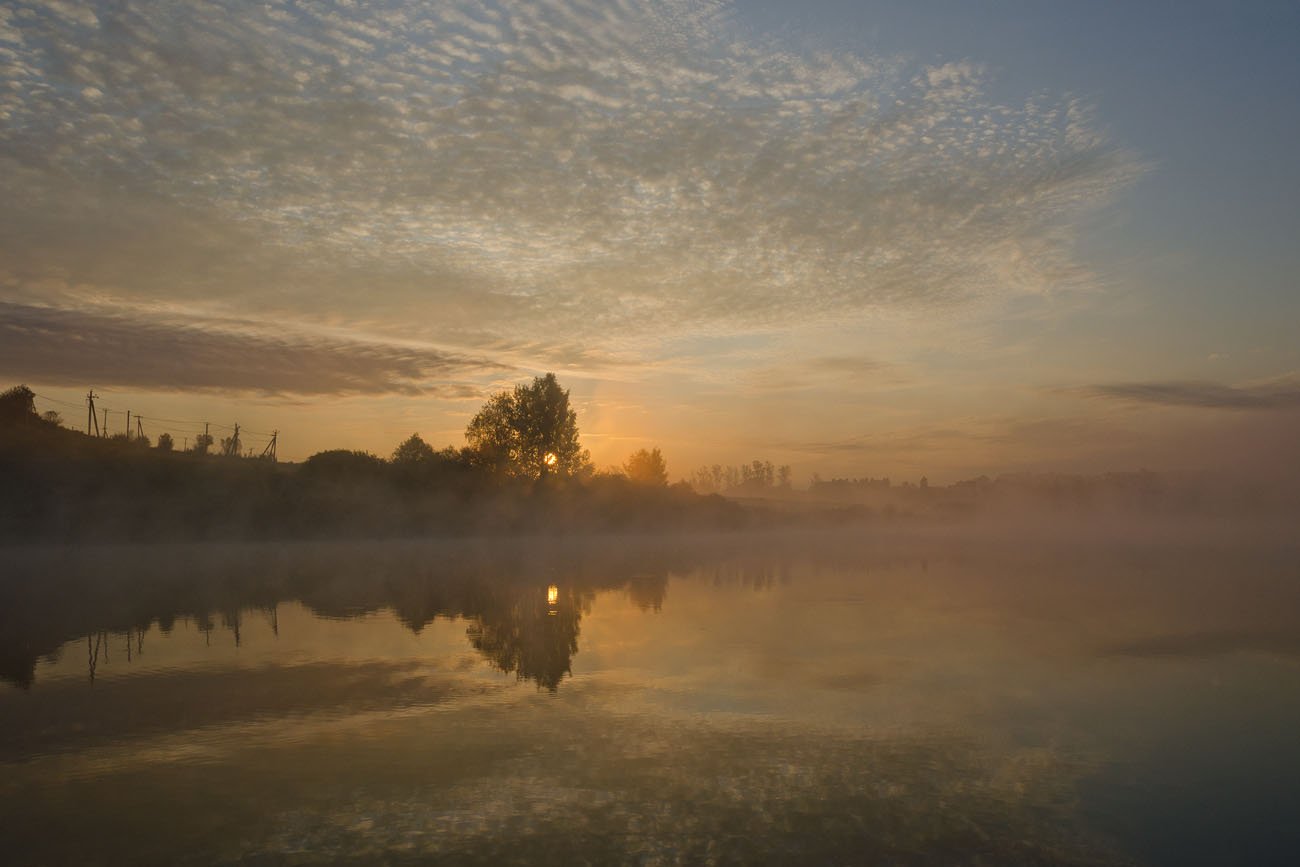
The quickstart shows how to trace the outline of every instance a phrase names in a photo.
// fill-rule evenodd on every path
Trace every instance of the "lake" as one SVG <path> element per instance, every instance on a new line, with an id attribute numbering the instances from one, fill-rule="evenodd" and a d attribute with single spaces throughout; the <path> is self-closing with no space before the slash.
<path id="1" fill-rule="evenodd" d="M 11 549 L 0 555 L 0 859 L 12 864 L 337 863 L 1292 864 L 1300 845 L 1300 556 L 1294 543 L 1233 542 L 1216 535 L 1034 539 L 936 532 L 704 537 Z"/>

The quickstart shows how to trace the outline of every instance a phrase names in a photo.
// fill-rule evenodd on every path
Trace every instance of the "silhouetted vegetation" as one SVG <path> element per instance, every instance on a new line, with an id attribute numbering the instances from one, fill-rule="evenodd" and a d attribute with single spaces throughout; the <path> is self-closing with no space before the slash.
<path id="1" fill-rule="evenodd" d="M 748 521 L 746 510 L 721 498 L 700 496 L 684 485 L 668 487 L 664 459 L 656 448 L 632 477 L 594 473 L 579 440 L 577 419 L 566 392 L 550 374 L 492 397 L 468 426 L 466 447 L 436 449 L 415 433 L 396 446 L 388 460 L 362 451 L 326 450 L 297 465 L 247 458 L 235 433 L 214 450 L 211 436 L 199 435 L 190 449 L 178 452 L 169 436 L 152 449 L 142 436 L 93 437 L 36 416 L 32 391 L 20 385 L 0 395 L 0 472 L 7 481 L 0 495 L 0 537 L 27 540 L 316 537 L 340 535 L 374 537 L 638 529 L 732 528 Z"/>
<path id="2" fill-rule="evenodd" d="M 0 423 L 9 424 L 27 423 L 36 417 L 35 404 L 35 395 L 33 391 L 24 385 L 19 385 L 0 393 Z"/>
<path id="3" fill-rule="evenodd" d="M 570 407 L 568 391 L 560 387 L 553 373 L 535 379 L 531 385 L 520 385 L 492 397 L 469 424 L 465 435 L 476 463 L 513 478 L 536 479 L 549 475 L 574 476 L 591 471 L 590 458 L 579 442 L 576 412 Z"/>
<path id="4" fill-rule="evenodd" d="M 298 464 L 277 463 L 273 453 L 246 457 L 234 432 L 215 450 L 210 435 L 200 434 L 188 450 L 177 450 L 166 433 L 154 449 L 141 433 L 92 436 L 64 428 L 57 417 L 37 415 L 32 390 L 18 385 L 0 395 L 0 540 L 157 540 L 161 539 L 442 536 L 477 534 L 733 529 L 758 525 L 846 525 L 916 519 L 951 520 L 974 516 L 1255 514 L 1300 512 L 1300 497 L 1293 488 L 1165 476 L 1144 471 L 1090 476 L 1036 474 L 977 478 L 943 486 L 875 478 L 813 478 L 808 488 L 795 489 L 790 468 L 759 459 L 738 467 L 710 466 L 694 471 L 691 483 L 668 484 L 667 462 L 659 448 L 637 450 L 620 469 L 595 473 L 580 442 L 576 416 L 567 393 L 551 374 L 492 397 L 468 425 L 465 447 L 435 448 L 415 433 L 397 445 L 388 459 L 364 452 L 327 449 Z"/>
<path id="5" fill-rule="evenodd" d="M 663 486 L 668 484 L 668 475 L 666 463 L 660 450 L 657 446 L 651 450 L 641 449 L 631 455 L 625 463 L 623 469 L 625 475 L 631 480 L 637 483 Z"/>
<path id="6" fill-rule="evenodd" d="M 692 487 L 702 493 L 760 494 L 774 490 L 790 490 L 792 486 L 792 472 L 788 464 L 776 467 L 769 461 L 755 459 L 751 463 L 738 466 L 726 466 L 718 464 L 698 468 L 691 476 Z"/>

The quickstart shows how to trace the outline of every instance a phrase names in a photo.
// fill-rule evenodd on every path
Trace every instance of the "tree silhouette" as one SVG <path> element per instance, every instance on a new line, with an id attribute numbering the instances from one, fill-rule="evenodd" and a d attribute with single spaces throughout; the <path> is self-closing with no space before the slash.
<path id="1" fill-rule="evenodd" d="M 0 421 L 12 422 L 26 420 L 35 416 L 34 392 L 23 384 L 11 388 L 0 394 Z"/>
<path id="2" fill-rule="evenodd" d="M 167 452 L 173 451 L 174 443 L 173 439 L 169 433 L 164 432 L 159 435 L 156 448 L 160 451 Z"/>
<path id="3" fill-rule="evenodd" d="M 384 466 L 383 460 L 369 453 L 362 451 L 339 449 L 334 449 L 313 454 L 303 463 L 302 468 L 305 477 L 314 481 L 329 479 L 339 481 L 354 481 L 367 478 L 375 479 L 381 476 Z"/>
<path id="4" fill-rule="evenodd" d="M 194 454 L 206 455 L 213 444 L 214 440 L 212 436 L 206 433 L 196 435 L 194 443 L 190 449 Z"/>
<path id="5" fill-rule="evenodd" d="M 435 459 L 436 451 L 416 432 L 397 447 L 392 454 L 391 463 L 398 466 L 416 465 Z"/>
<path id="6" fill-rule="evenodd" d="M 665 461 L 659 448 L 655 447 L 651 450 L 641 449 L 633 453 L 624 464 L 624 471 L 628 478 L 637 483 L 663 486 L 668 484 L 668 475 Z"/>
<path id="7" fill-rule="evenodd" d="M 471 421 L 466 431 L 466 437 L 478 462 L 506 475 L 535 480 L 549 474 L 573 476 L 590 468 L 589 453 L 580 446 L 575 410 L 571 409 L 568 391 L 560 387 L 553 372 L 534 379 L 531 385 L 517 385 L 512 391 L 495 394 Z"/>

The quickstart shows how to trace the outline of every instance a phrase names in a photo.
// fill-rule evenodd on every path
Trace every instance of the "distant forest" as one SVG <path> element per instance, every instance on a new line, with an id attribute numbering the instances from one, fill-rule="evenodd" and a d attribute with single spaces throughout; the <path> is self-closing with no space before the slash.
<path id="1" fill-rule="evenodd" d="M 467 425 L 465 446 L 436 449 L 414 433 L 385 458 L 361 451 L 326 450 L 295 464 L 276 461 L 274 450 L 245 453 L 236 433 L 219 443 L 202 434 L 183 451 L 164 433 L 156 443 L 141 435 L 94 436 L 65 428 L 55 413 L 37 414 L 34 391 L 20 385 L 0 395 L 0 539 L 10 541 L 149 541 L 177 539 L 378 538 L 499 534 L 727 530 L 775 526 L 864 526 L 873 522 L 918 519 L 954 520 L 985 515 L 1233 515 L 1300 512 L 1296 491 L 1220 485 L 1142 471 L 1089 476 L 1040 474 L 977 478 L 942 487 L 880 478 L 813 478 L 807 487 L 795 489 L 790 468 L 759 460 L 736 467 L 700 467 L 688 480 L 670 484 L 665 458 L 658 448 L 637 450 L 620 467 L 596 470 L 582 444 L 568 393 L 551 373 L 493 396 Z"/>

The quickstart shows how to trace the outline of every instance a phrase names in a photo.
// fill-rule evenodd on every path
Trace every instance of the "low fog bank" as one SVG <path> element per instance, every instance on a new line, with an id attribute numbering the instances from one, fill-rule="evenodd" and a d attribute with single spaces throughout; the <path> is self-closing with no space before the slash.
<path id="1" fill-rule="evenodd" d="M 526 476 L 489 465 L 472 448 L 436 451 L 413 436 L 388 459 L 342 450 L 322 452 L 299 464 L 191 450 L 164 450 L 140 439 L 91 437 L 36 416 L 28 400 L 0 420 L 0 544 L 151 542 L 174 540 L 260 540 L 330 538 L 407 538 L 626 533 L 770 532 L 824 529 L 847 532 L 940 532 L 994 537 L 1095 535 L 1110 538 L 1157 534 L 1168 539 L 1239 535 L 1284 537 L 1300 516 L 1300 485 L 1283 479 L 1161 474 L 1142 471 L 1091 476 L 1038 474 L 983 477 L 945 486 L 891 483 L 889 479 L 816 479 L 806 488 L 794 488 L 786 468 L 737 475 L 736 484 L 726 484 L 726 473 L 698 472 L 696 480 L 669 485 L 658 450 L 643 455 L 653 472 L 595 472 L 589 466 Z"/>
<path id="2" fill-rule="evenodd" d="M 1103 519 L 1118 516 L 1233 518 L 1250 519 L 1300 515 L 1300 480 L 1286 477 L 1234 476 L 1216 473 L 1162 473 L 1142 470 L 1089 475 L 1056 473 L 1020 473 L 970 479 L 944 486 L 930 485 L 924 477 L 917 483 L 894 484 L 889 478 L 821 479 L 815 476 L 808 488 L 742 485 L 725 491 L 728 497 L 754 505 L 765 504 L 792 511 L 840 508 L 887 516 L 901 515 L 958 518 L 990 515 L 999 517 L 1094 516 Z"/>

